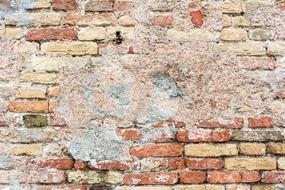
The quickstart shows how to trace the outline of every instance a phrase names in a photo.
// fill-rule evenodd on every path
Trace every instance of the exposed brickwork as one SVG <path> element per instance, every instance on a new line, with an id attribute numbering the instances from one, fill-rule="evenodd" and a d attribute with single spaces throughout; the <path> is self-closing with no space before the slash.
<path id="1" fill-rule="evenodd" d="M 254 0 L 234 0 L 212 1 L 190 0 L 18 0 L 1 0 L 0 6 L 0 190 L 161 190 L 285 190 L 285 84 L 285 22 L 284 1 Z"/>

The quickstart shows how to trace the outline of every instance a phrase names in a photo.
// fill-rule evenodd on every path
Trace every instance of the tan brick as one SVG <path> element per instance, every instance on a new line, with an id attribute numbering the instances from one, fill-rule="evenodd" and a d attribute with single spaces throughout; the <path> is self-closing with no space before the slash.
<path id="1" fill-rule="evenodd" d="M 240 13 L 244 11 L 245 7 L 244 2 L 240 0 L 226 0 L 225 2 L 224 0 L 223 8 L 223 12 L 226 13 Z"/>
<path id="2" fill-rule="evenodd" d="M 284 55 L 285 53 L 285 42 L 283 41 L 274 41 L 276 42 L 271 42 L 269 43 L 267 49 L 268 47 L 268 53 L 271 55 Z"/>
<path id="3" fill-rule="evenodd" d="M 78 33 L 78 39 L 82 41 L 88 41 L 97 40 L 101 40 L 105 39 L 106 35 L 106 29 L 103 27 L 90 27 L 86 28 L 81 28 Z"/>
<path id="4" fill-rule="evenodd" d="M 213 41 L 218 39 L 219 38 L 218 33 L 207 31 L 209 30 L 201 29 L 194 29 L 189 32 L 178 31 L 178 30 L 173 29 L 169 29 L 167 32 L 167 38 L 172 41 L 184 42 L 191 41 L 198 41 L 202 40 L 203 41 L 208 40 Z"/>
<path id="5" fill-rule="evenodd" d="M 70 69 L 75 69 L 82 68 L 88 64 L 89 62 L 89 58 L 79 57 L 63 56 L 59 57 L 45 56 L 32 56 L 29 62 L 31 68 L 36 71 L 41 71 L 56 72 L 60 70 L 63 67 Z"/>
<path id="6" fill-rule="evenodd" d="M 241 143 L 239 147 L 240 153 L 247 155 L 261 155 L 265 154 L 266 150 L 266 148 L 265 144 L 255 143 Z"/>
<path id="7" fill-rule="evenodd" d="M 36 112 L 41 112 L 45 113 L 48 112 L 48 101 L 44 100 L 38 101 L 31 101 L 17 100 L 9 103 L 9 107 L 8 107 L 11 112 L 33 112 L 38 113 Z"/>
<path id="8" fill-rule="evenodd" d="M 22 80 L 22 81 L 35 83 L 46 84 L 53 84 L 57 83 L 57 76 L 56 74 L 48 73 L 27 73 L 23 74 L 21 78 Z"/>
<path id="9" fill-rule="evenodd" d="M 58 86 L 53 86 L 55 87 L 50 87 L 48 90 L 48 96 L 54 97 L 59 96 L 61 92 L 61 88 Z"/>
<path id="10" fill-rule="evenodd" d="M 135 22 L 133 18 L 127 15 L 125 15 L 123 16 L 118 19 L 118 23 L 122 26 L 134 26 L 135 24 Z"/>
<path id="11" fill-rule="evenodd" d="M 233 17 L 232 20 L 232 24 L 236 26 L 240 26 L 245 27 L 250 25 L 250 22 L 243 16 L 235 16 L 237 17 Z"/>
<path id="12" fill-rule="evenodd" d="M 18 90 L 18 96 L 22 98 L 46 98 L 45 92 L 46 94 L 46 92 L 42 90 L 32 89 L 26 89 L 22 88 Z"/>
<path id="13" fill-rule="evenodd" d="M 200 184 L 202 185 L 178 185 L 173 187 L 173 190 L 225 190 L 224 186 L 222 185 L 207 185 L 209 184 L 204 185 Z"/>
<path id="14" fill-rule="evenodd" d="M 234 144 L 193 144 L 189 145 L 186 145 L 185 148 L 185 154 L 186 156 L 205 157 L 217 157 L 224 156 L 237 155 L 238 153 L 237 146 Z"/>
<path id="15" fill-rule="evenodd" d="M 226 169 L 235 170 L 272 170 L 276 169 L 276 159 L 271 157 L 263 157 L 259 158 L 247 157 L 239 157 L 235 158 L 225 158 L 225 167 Z"/>
<path id="16" fill-rule="evenodd" d="M 16 145 L 12 148 L 9 150 L 9 154 L 16 155 L 27 155 L 32 156 L 39 155 L 41 153 L 42 149 L 42 144 L 24 144 L 20 145 Z"/>
<path id="17" fill-rule="evenodd" d="M 267 151 L 268 153 L 279 154 L 285 154 L 285 143 L 269 143 L 265 146 L 267 147 Z"/>
<path id="18" fill-rule="evenodd" d="M 275 185 L 253 185 L 252 188 L 252 190 L 275 190 L 277 189 L 273 186 Z"/>
<path id="19" fill-rule="evenodd" d="M 57 53 L 61 54 L 78 55 L 96 55 L 98 52 L 98 48 L 97 43 L 93 42 L 78 42 L 72 41 L 74 42 L 47 42 L 42 44 L 41 47 L 42 51 L 45 52 Z"/>
<path id="20" fill-rule="evenodd" d="M 216 44 L 213 49 L 214 52 L 221 53 L 231 53 L 239 55 L 265 55 L 266 53 L 265 44 L 261 42 L 238 42 L 234 43 L 224 43 Z"/>
<path id="21" fill-rule="evenodd" d="M 282 157 L 278 158 L 278 168 L 281 169 L 285 169 L 285 157 Z"/>
<path id="22" fill-rule="evenodd" d="M 221 33 L 221 39 L 225 41 L 243 41 L 247 39 L 247 33 L 245 29 L 235 28 L 229 27 L 231 28 L 224 28 Z"/>
<path id="23" fill-rule="evenodd" d="M 19 28 L 5 28 L 5 31 L 4 36 L 8 38 L 11 38 L 18 39 L 22 37 L 23 37 L 24 33 L 23 29 Z"/>
<path id="24" fill-rule="evenodd" d="M 91 25 L 100 26 L 108 26 L 115 22 L 115 18 L 113 14 L 108 13 L 98 14 L 90 14 L 86 13 L 85 15 L 71 13 L 65 15 L 63 21 L 66 24 L 72 25 L 87 26 L 93 26 Z"/>
<path id="25" fill-rule="evenodd" d="M 226 185 L 226 190 L 251 190 L 250 187 L 250 185 L 243 185 L 229 184 L 231 185 Z"/>
<path id="26" fill-rule="evenodd" d="M 224 27 L 228 27 L 232 25 L 232 18 L 231 17 L 227 15 L 223 15 L 223 25 Z"/>

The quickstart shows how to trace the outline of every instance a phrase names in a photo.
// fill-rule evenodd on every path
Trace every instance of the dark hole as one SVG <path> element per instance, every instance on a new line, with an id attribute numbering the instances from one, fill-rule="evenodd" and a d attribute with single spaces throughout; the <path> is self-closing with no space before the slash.
<path id="1" fill-rule="evenodd" d="M 243 12 L 241 12 L 242 17 L 245 13 Z"/>
<path id="2" fill-rule="evenodd" d="M 121 32 L 120 31 L 116 31 L 116 35 L 115 42 L 117 44 L 121 44 L 123 40 L 122 35 L 121 37 Z"/>

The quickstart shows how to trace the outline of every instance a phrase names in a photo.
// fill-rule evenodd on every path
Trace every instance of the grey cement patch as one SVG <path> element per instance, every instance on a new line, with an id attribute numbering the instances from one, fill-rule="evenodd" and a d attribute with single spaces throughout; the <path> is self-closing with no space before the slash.
<path id="1" fill-rule="evenodd" d="M 127 155 L 128 149 L 128 145 L 122 141 L 122 139 L 118 137 L 114 128 L 94 127 L 83 134 L 78 136 L 72 140 L 69 147 L 69 151 L 73 157 L 73 158 L 85 161 L 96 160 L 98 161 L 103 160 L 108 160 L 119 161 L 124 159 Z"/>

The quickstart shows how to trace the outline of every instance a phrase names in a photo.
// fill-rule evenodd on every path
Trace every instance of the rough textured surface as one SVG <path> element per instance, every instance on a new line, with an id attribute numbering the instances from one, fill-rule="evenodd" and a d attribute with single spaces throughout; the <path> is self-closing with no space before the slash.
<path id="1" fill-rule="evenodd" d="M 126 0 L 1 0 L 0 5 L 0 189 L 7 190 L 176 190 L 280 190 L 285 189 L 285 58 L 285 2 L 281 0 Z"/>

